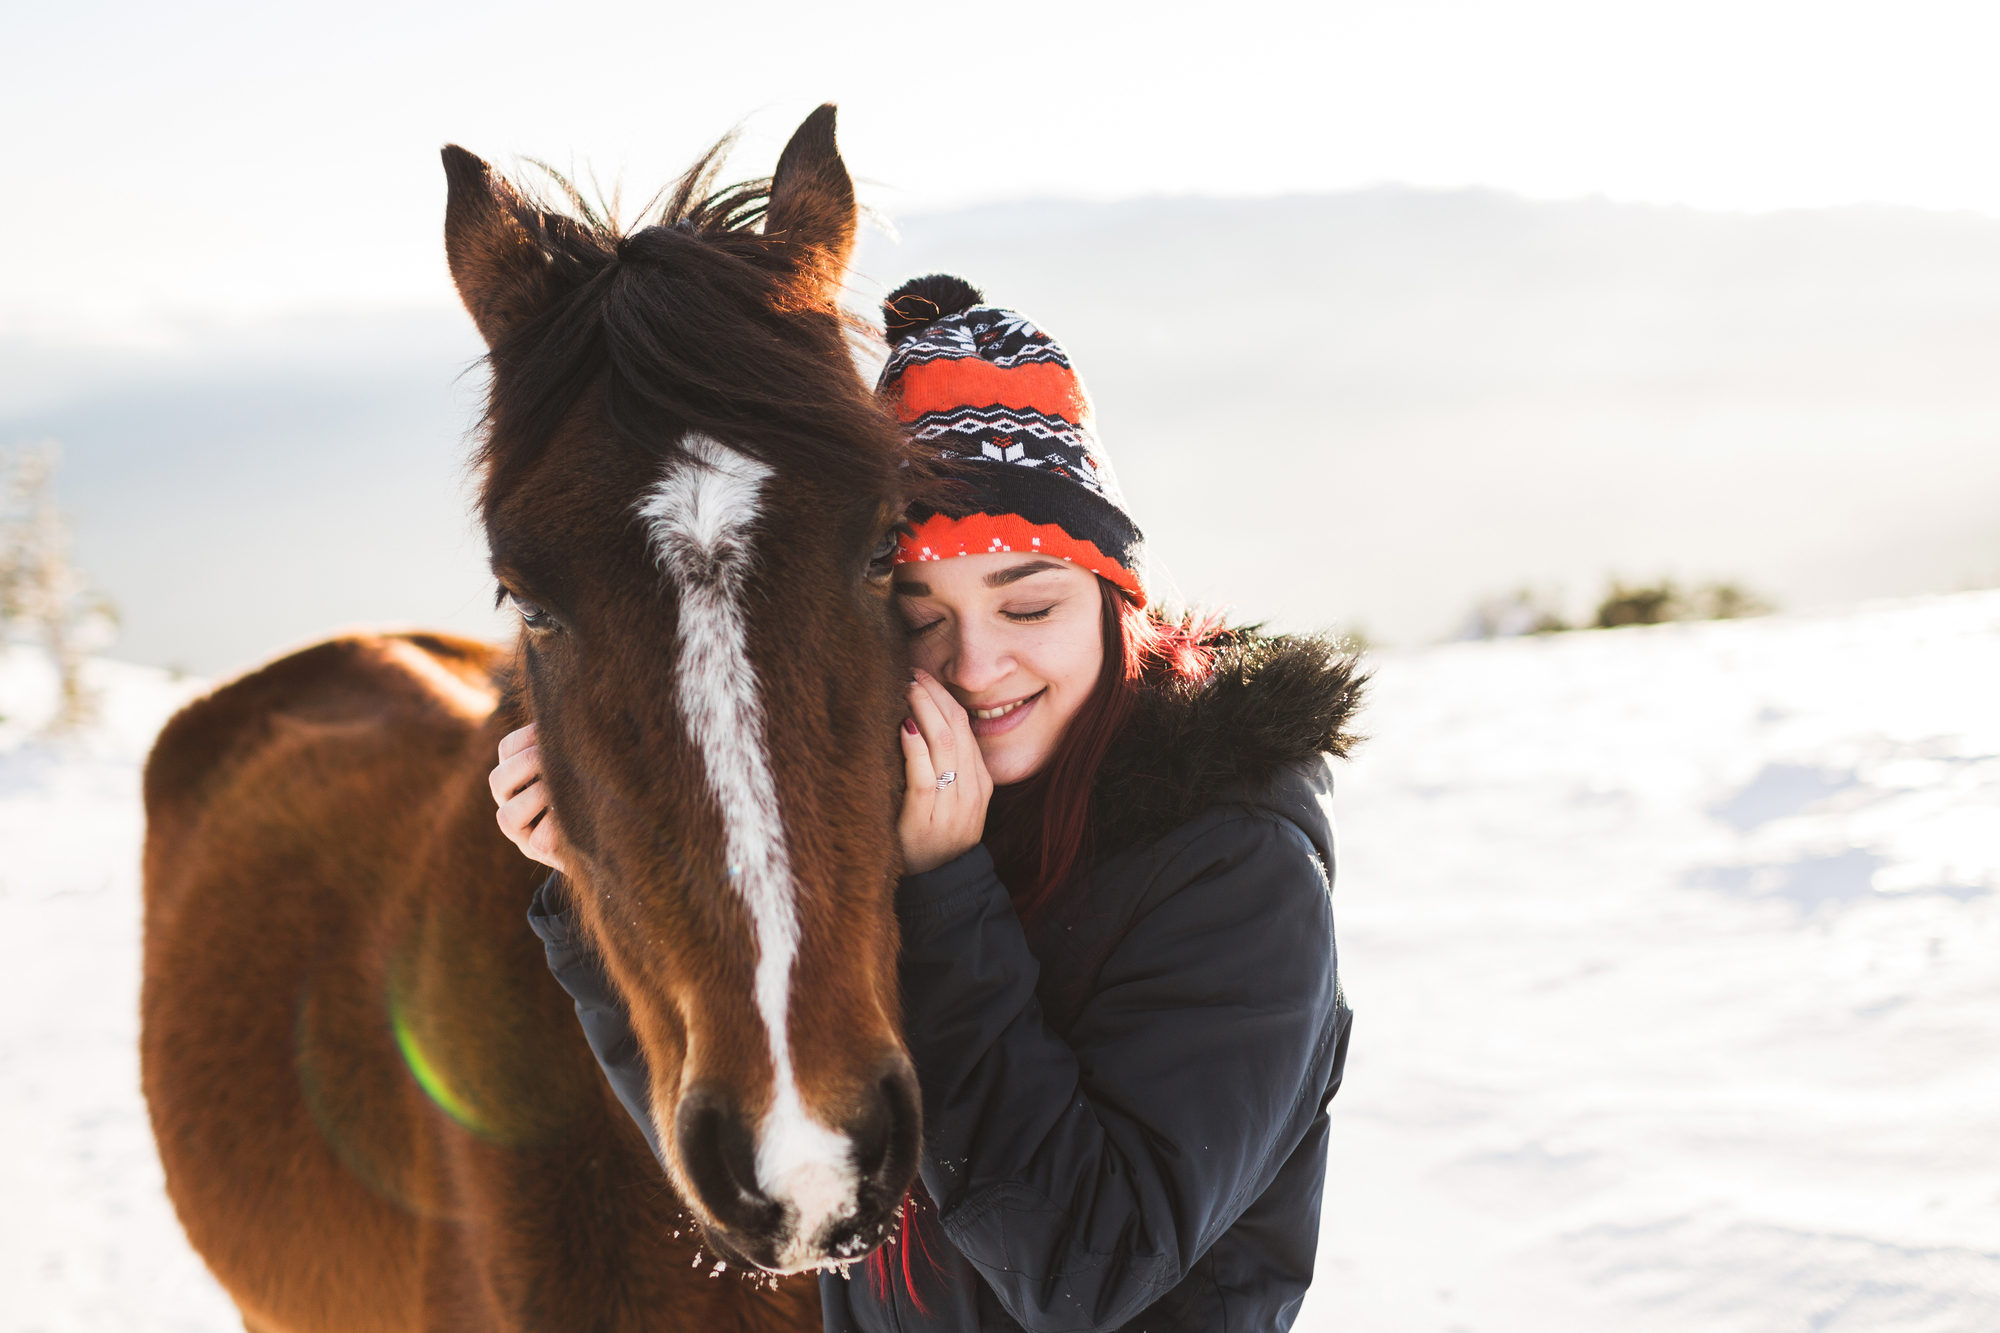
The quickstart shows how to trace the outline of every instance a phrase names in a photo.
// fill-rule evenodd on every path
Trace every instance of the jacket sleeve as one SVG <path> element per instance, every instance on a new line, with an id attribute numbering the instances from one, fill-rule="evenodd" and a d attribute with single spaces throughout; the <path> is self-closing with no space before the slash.
<path id="1" fill-rule="evenodd" d="M 599 958 L 575 929 L 574 908 L 563 906 L 558 874 L 551 872 L 536 894 L 528 914 L 531 927 L 544 944 L 550 972 L 572 999 L 587 1041 L 618 1099 L 641 1130 L 656 1159 L 664 1161 L 650 1110 L 650 1073 L 642 1051 L 630 1027 L 629 1016 L 610 985 Z"/>
<path id="2" fill-rule="evenodd" d="M 920 1170 L 949 1239 L 978 1270 L 1008 1314 L 1034 1333 L 1118 1328 L 1170 1290 L 1269 1185 L 1330 1096 L 1341 1016 L 1326 873 L 1305 834 L 1283 818 L 1244 809 L 1201 832 L 1157 869 L 1139 916 L 1106 960 L 1089 1000 L 1065 1039 L 1047 1029 L 1035 995 L 1038 965 L 983 846 L 934 871 L 906 878 L 899 890 L 907 1037 L 924 1096 L 925 1150 Z"/>

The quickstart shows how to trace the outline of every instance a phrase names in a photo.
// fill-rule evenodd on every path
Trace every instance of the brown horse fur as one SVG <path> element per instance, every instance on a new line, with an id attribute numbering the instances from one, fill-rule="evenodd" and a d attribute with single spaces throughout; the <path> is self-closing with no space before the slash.
<path id="1" fill-rule="evenodd" d="M 654 224 L 626 233 L 572 196 L 569 213 L 535 203 L 462 149 L 447 147 L 447 250 L 454 279 L 492 354 L 482 499 L 494 573 L 526 622 L 511 653 L 443 635 L 352 635 L 291 655 L 216 690 L 168 723 L 148 764 L 142 1075 L 170 1193 L 189 1236 L 256 1330 L 817 1329 L 812 1278 L 709 1276 L 720 1259 L 771 1263 L 792 1213 L 760 1192 L 750 1146 L 774 1094 L 772 1051 L 750 987 L 759 945 L 724 852 L 727 816 L 678 698 L 680 601 L 635 510 L 668 469 L 688 466 L 691 434 L 720 441 L 771 468 L 751 532 L 742 669 L 753 672 L 793 881 L 799 939 L 788 1008 L 795 1085 L 811 1117 L 847 1137 L 858 1182 L 852 1217 L 807 1246 L 811 1263 L 855 1257 L 882 1238 L 913 1174 L 918 1138 L 914 1081 L 899 1040 L 893 911 L 901 667 L 882 544 L 920 470 L 856 373 L 835 299 L 852 245 L 856 204 L 826 106 L 800 127 L 770 183 L 713 192 L 713 152 L 674 191 Z M 548 786 L 573 849 L 568 900 L 631 1015 L 650 1070 L 665 1173 L 609 1090 L 522 916 L 540 873 L 498 833 L 486 781 L 501 734 L 536 720 Z"/>

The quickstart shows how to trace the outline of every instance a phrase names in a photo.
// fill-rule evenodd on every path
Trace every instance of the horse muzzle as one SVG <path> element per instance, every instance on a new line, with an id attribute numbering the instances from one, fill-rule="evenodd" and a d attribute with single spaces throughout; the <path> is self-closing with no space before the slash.
<path id="1" fill-rule="evenodd" d="M 832 1129 L 796 1101 L 778 1097 L 755 1128 L 727 1092 L 713 1084 L 697 1084 L 684 1094 L 675 1115 L 674 1156 L 715 1248 L 741 1263 L 777 1273 L 793 1273 L 848 1263 L 863 1257 L 891 1234 L 917 1166 L 922 1133 L 917 1077 L 900 1052 L 886 1060 L 860 1100 L 860 1110 Z"/>

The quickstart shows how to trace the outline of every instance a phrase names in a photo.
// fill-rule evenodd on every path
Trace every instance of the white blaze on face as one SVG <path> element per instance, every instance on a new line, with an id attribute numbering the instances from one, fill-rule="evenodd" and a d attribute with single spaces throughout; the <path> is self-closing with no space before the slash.
<path id="1" fill-rule="evenodd" d="M 796 1223 L 779 1256 L 783 1268 L 811 1263 L 810 1244 L 828 1223 L 848 1217 L 855 1208 L 857 1180 L 848 1140 L 815 1121 L 800 1101 L 789 1051 L 787 1023 L 789 986 L 799 935 L 795 893 L 767 749 L 756 675 L 748 658 L 743 593 L 754 559 L 751 535 L 770 468 L 709 438 L 690 435 L 685 443 L 687 461 L 674 461 L 640 506 L 657 561 L 675 585 L 679 600 L 678 699 L 683 719 L 700 750 L 725 829 L 729 882 L 748 910 L 756 941 L 755 1001 L 766 1027 L 775 1079 L 774 1099 L 758 1134 L 757 1183 L 767 1196 L 793 1209 Z"/>

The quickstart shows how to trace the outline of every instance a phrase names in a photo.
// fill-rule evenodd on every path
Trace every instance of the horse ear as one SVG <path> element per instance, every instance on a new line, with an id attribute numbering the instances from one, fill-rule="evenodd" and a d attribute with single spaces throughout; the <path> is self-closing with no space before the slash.
<path id="1" fill-rule="evenodd" d="M 836 300 L 853 251 L 859 210 L 851 178 L 838 150 L 835 134 L 836 106 L 829 102 L 819 107 L 799 126 L 782 153 L 773 176 L 764 234 L 781 238 L 802 249 L 799 270 L 817 298 L 829 302 Z"/>
<path id="2" fill-rule="evenodd" d="M 548 257 L 521 220 L 534 215 L 505 180 L 495 174 L 486 162 L 456 145 L 447 145 L 441 152 L 449 187 L 445 223 L 445 246 L 451 275 L 466 309 L 489 347 L 542 309 L 552 292 Z"/>

